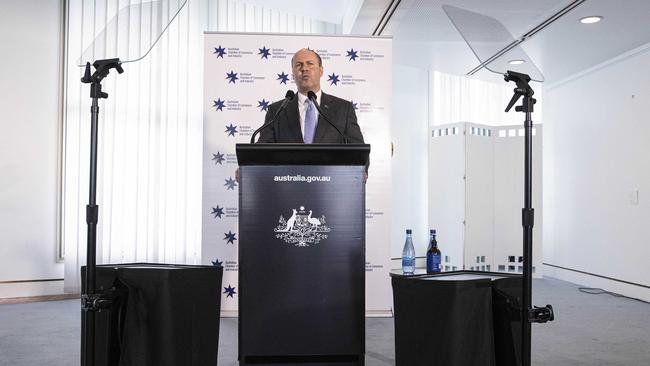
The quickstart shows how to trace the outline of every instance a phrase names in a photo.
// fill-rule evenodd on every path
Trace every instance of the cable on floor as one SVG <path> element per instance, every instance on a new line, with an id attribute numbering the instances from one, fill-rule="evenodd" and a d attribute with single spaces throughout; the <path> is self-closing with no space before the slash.
<path id="1" fill-rule="evenodd" d="M 580 287 L 579 290 L 581 292 L 594 295 L 605 294 L 606 294 L 610 295 L 614 297 L 619 297 L 634 300 L 647 304 L 650 304 L 650 302 L 641 299 L 630 297 L 616 293 L 604 290 L 605 289 L 598 288 L 594 288 Z"/>

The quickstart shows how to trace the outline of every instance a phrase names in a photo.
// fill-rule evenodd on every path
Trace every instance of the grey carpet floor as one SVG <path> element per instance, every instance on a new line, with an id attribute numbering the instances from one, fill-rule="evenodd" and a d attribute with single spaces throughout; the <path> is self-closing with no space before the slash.
<path id="1" fill-rule="evenodd" d="M 565 366 L 650 366 L 650 305 L 632 300 L 604 295 L 591 295 L 578 292 L 578 285 L 547 278 L 534 281 L 534 305 L 553 304 L 557 314 L 555 322 L 533 325 L 532 365 Z M 11 305 L 0 305 L 0 366 L 62 366 L 79 365 L 80 313 L 78 300 L 58 301 Z M 393 318 L 368 318 L 367 323 L 366 338 L 367 357 L 366 365 L 371 366 L 395 365 Z M 235 366 L 237 349 L 236 319 L 224 318 L 221 322 L 219 354 L 219 366 Z"/>

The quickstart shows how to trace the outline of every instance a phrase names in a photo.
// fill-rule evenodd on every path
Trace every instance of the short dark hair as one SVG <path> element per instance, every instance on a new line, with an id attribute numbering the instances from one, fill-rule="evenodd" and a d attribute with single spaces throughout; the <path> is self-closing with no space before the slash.
<path id="1" fill-rule="evenodd" d="M 316 55 L 316 56 L 318 60 L 319 66 L 322 66 L 322 60 L 319 54 L 315 51 L 309 48 L 302 48 L 294 53 L 291 60 L 291 66 L 293 69 L 293 62 L 295 55 L 296 54 L 301 51 L 305 50 L 311 52 Z"/>

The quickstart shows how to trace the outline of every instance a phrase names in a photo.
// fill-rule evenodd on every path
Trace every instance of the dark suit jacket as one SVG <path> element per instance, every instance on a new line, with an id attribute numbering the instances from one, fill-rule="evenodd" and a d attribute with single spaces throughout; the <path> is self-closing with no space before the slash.
<path id="1" fill-rule="evenodd" d="M 283 111 L 279 114 L 275 122 L 260 132 L 259 143 L 304 143 L 302 131 L 300 125 L 300 119 L 298 105 L 298 96 L 296 95 Z M 320 107 L 323 112 L 339 129 L 347 138 L 349 143 L 364 143 L 363 138 L 352 103 L 337 97 L 322 92 L 321 96 Z M 319 115 L 313 143 L 343 143 L 343 139 L 333 127 Z M 269 122 L 280 107 L 282 100 L 269 105 L 265 119 L 265 123 Z"/>

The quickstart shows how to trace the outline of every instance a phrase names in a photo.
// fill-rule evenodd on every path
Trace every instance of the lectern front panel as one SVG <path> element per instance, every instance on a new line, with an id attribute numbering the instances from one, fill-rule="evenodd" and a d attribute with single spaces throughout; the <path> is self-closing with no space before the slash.
<path id="1" fill-rule="evenodd" d="M 363 166 L 242 166 L 240 182 L 240 235 L 239 252 L 240 356 L 263 356 L 358 355 L 364 353 L 365 261 L 365 190 Z"/>

